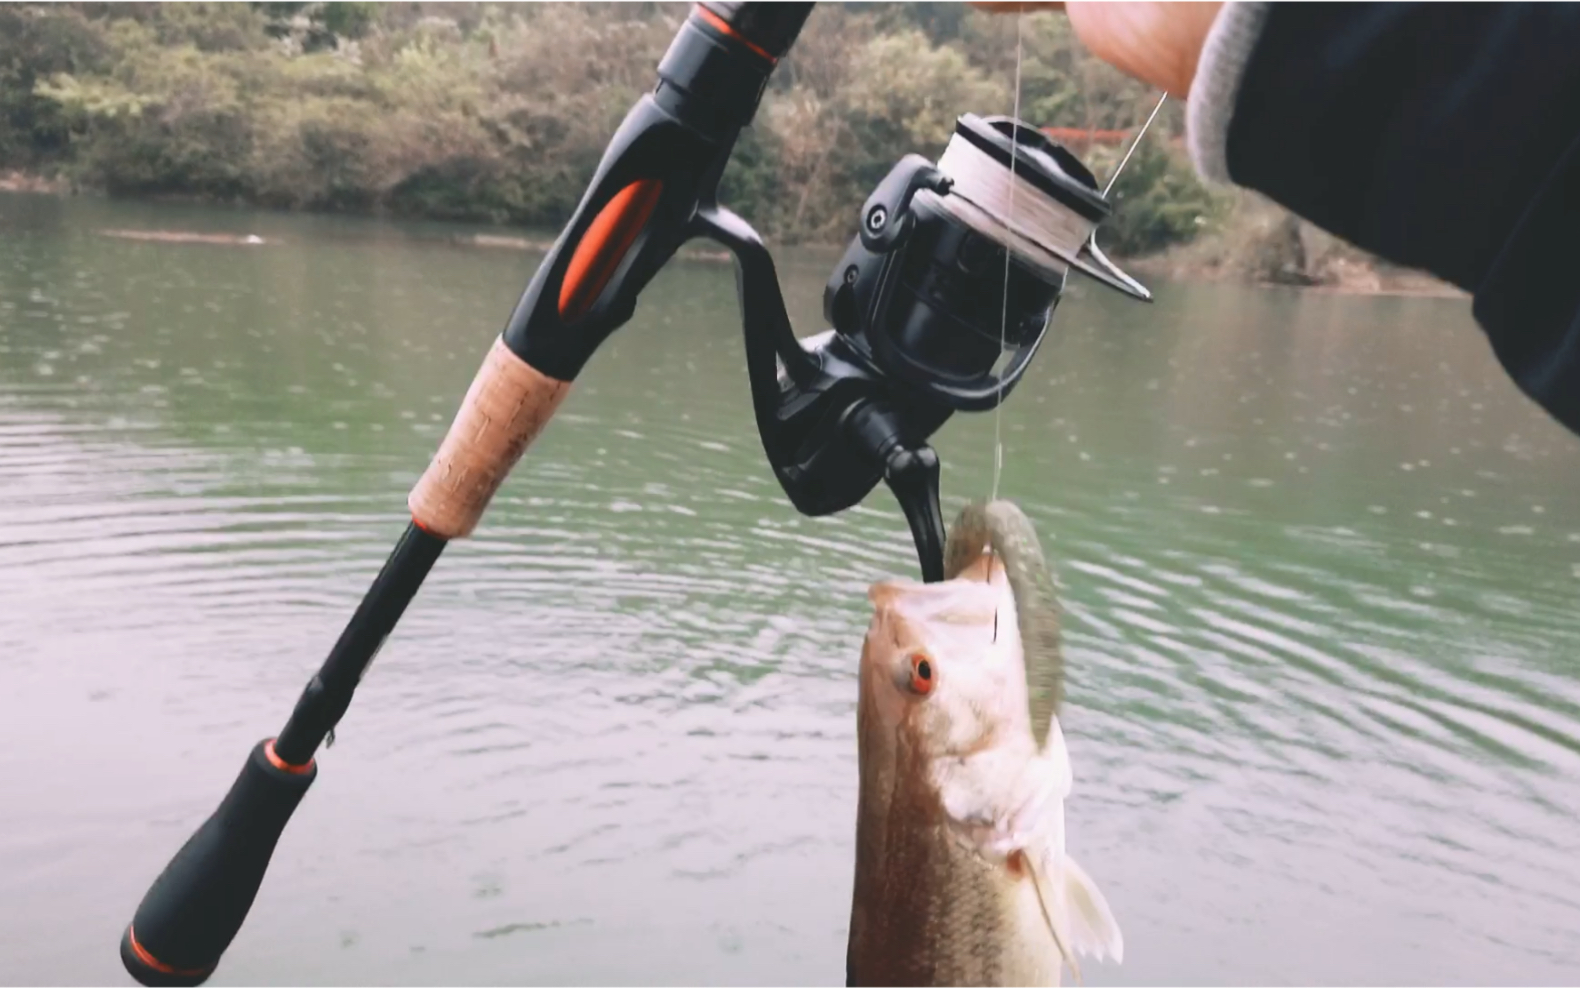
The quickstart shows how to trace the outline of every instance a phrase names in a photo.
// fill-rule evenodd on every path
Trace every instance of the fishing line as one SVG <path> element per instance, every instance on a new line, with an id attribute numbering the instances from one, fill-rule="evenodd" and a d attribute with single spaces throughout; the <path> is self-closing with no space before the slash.
<path id="1" fill-rule="evenodd" d="M 991 229 L 1004 241 L 1005 257 L 999 345 L 1002 354 L 1006 344 L 1008 299 L 1012 258 L 1015 253 L 1061 272 L 1067 267 L 1049 247 L 1072 256 L 1095 235 L 1095 224 L 1041 194 L 1017 174 L 1018 130 L 1011 133 L 1011 160 L 1007 173 L 983 151 L 966 141 L 952 140 L 937 164 L 956 180 L 951 196 L 944 198 L 947 208 L 975 227 Z M 1164 91 L 1112 173 L 1102 192 L 1106 199 L 1169 97 Z M 994 409 L 994 458 L 990 498 L 997 500 L 1003 472 L 1002 403 L 1003 380 L 998 383 L 999 400 Z M 1024 43 L 1024 13 L 1016 12 L 1017 38 L 1012 120 L 1020 120 Z"/>
<path id="2" fill-rule="evenodd" d="M 999 399 L 994 410 L 994 461 L 990 500 L 997 500 L 1003 465 L 1002 427 L 1003 404 L 1002 397 L 1003 381 L 1001 376 L 998 383 Z M 1023 59 L 1023 39 L 1024 9 L 1016 12 L 1017 35 L 1012 120 L 1020 121 L 1021 82 Z M 1012 130 L 1007 206 L 1004 215 L 1007 225 L 1013 222 L 1016 186 L 1019 180 L 1016 171 L 1018 152 L 1018 131 Z M 999 346 L 1001 355 L 1004 351 L 1007 332 L 1008 291 L 1011 269 L 1011 244 L 1006 242 Z"/>
<path id="3" fill-rule="evenodd" d="M 1033 188 L 1020 189 L 1025 182 L 1018 174 L 1019 130 L 1012 127 L 1009 168 L 1007 173 L 969 141 L 952 140 L 938 161 L 939 168 L 954 178 L 952 194 L 941 199 L 945 208 L 975 228 L 999 234 L 1004 250 L 999 347 L 1002 360 L 1006 345 L 1011 266 L 1015 253 L 1060 273 L 1068 267 L 1058 254 L 1073 256 L 1089 243 L 1094 246 L 1096 224 L 1053 202 Z M 998 400 L 994 407 L 994 449 L 990 501 L 997 501 L 1002 480 L 1004 456 L 1002 429 L 1004 380 L 1001 375 L 997 381 Z M 1101 194 L 1106 199 L 1167 100 L 1164 91 L 1112 173 Z M 1020 121 L 1024 51 L 1024 10 L 1016 11 L 1016 48 L 1011 120 Z M 1025 204 L 1026 218 L 1017 215 L 1017 200 Z M 989 546 L 989 580 L 996 554 Z M 997 638 L 998 614 L 994 613 L 993 641 Z"/>
<path id="4" fill-rule="evenodd" d="M 1003 377 L 998 378 L 998 400 L 994 408 L 994 461 L 990 497 L 990 501 L 997 501 L 1003 465 L 1002 425 L 1003 405 Z M 1023 59 L 1023 36 L 1024 14 L 1023 9 L 1016 12 L 1016 27 L 1017 33 L 1014 86 L 1011 119 L 1018 122 L 1020 117 L 1021 82 Z M 1018 130 L 1012 129 L 1010 164 L 1007 201 L 1003 217 L 1012 235 L 1016 185 L 1020 180 L 1016 172 L 1018 153 Z M 1003 359 L 1007 334 L 1008 291 L 1011 270 L 1012 240 L 1006 239 L 1004 246 L 1005 259 L 999 344 L 1000 360 Z M 991 582 L 995 553 L 990 542 L 988 578 Z M 998 611 L 995 607 L 992 640 L 996 645 L 998 627 Z M 982 190 L 972 188 L 968 181 L 968 187 L 980 194 Z"/>
<path id="5" fill-rule="evenodd" d="M 1106 199 L 1120 175 L 1168 98 L 1168 93 L 1164 91 L 1147 119 L 1143 124 L 1134 140 L 1116 167 L 1104 189 L 1102 194 Z"/>

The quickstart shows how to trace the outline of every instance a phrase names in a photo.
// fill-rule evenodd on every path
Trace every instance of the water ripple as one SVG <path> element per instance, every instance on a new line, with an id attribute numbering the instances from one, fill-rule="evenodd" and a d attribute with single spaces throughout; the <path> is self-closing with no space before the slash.
<path id="1" fill-rule="evenodd" d="M 1093 981 L 1554 981 L 1576 965 L 1573 810 L 1580 804 L 1580 625 L 1572 609 L 1580 555 L 1580 454 L 1495 381 L 1470 324 L 1447 335 L 1438 309 L 1163 285 L 1145 327 L 1100 295 L 1076 295 L 1005 415 L 1005 493 L 1027 508 L 1056 564 L 1071 682 L 1065 721 L 1076 775 L 1069 838 L 1138 945 L 1124 967 L 1087 970 Z M 905 520 L 881 485 L 859 508 L 822 520 L 797 516 L 760 460 L 728 271 L 666 268 L 500 493 L 474 537 L 448 547 L 365 679 L 279 852 L 234 963 L 243 980 L 289 980 L 294 957 L 339 957 L 349 935 L 359 964 L 338 980 L 413 979 L 417 944 L 464 982 L 520 979 L 489 951 L 528 950 L 558 979 L 621 980 L 608 938 L 645 946 L 642 980 L 694 980 L 704 960 L 722 981 L 837 981 L 848 909 L 855 793 L 855 674 L 872 580 L 916 571 Z M 119 968 L 83 931 L 114 929 L 183 834 L 210 810 L 250 745 L 277 728 L 405 526 L 405 503 L 521 280 L 520 261 L 334 228 L 286 253 L 182 258 L 63 232 L 0 243 L 0 681 L 14 708 L 0 723 L 0 861 L 28 909 L 0 910 L 0 960 L 21 979 L 108 980 Z M 990 484 L 992 418 L 958 415 L 939 435 L 946 515 Z M 818 299 L 827 263 L 786 268 L 787 298 Z M 1457 346 L 1455 370 L 1411 378 Z"/>

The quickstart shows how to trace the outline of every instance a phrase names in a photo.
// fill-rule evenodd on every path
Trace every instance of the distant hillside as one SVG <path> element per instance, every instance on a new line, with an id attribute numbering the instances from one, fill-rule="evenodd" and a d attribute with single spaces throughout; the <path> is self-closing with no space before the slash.
<path id="1" fill-rule="evenodd" d="M 612 131 L 633 101 L 653 84 L 654 68 L 691 6 L 681 3 L 442 4 L 438 3 L 9 3 L 0 6 L 0 188 L 58 188 L 146 198 L 177 197 L 299 210 L 374 213 L 554 228 L 569 216 Z M 963 4 L 855 3 L 820 6 L 775 75 L 753 127 L 744 135 L 724 179 L 723 198 L 779 242 L 840 242 L 852 235 L 858 205 L 899 156 L 940 153 L 960 112 L 1010 113 L 1016 49 L 1016 18 L 979 12 Z M 1244 211 L 1242 197 L 1211 192 L 1198 183 L 1181 149 L 1183 107 L 1170 103 L 1116 186 L 1117 214 L 1104 233 L 1105 246 L 1120 257 L 1169 253 L 1176 264 L 1276 281 L 1290 271 L 1287 247 L 1267 238 L 1265 257 L 1247 259 L 1236 228 L 1233 265 L 1205 261 Z M 1025 18 L 1020 113 L 1071 145 L 1100 177 L 1109 173 L 1157 96 L 1084 52 L 1060 14 L 1040 13 Z M 1302 278 L 1321 282 L 1330 275 L 1301 263 Z"/>

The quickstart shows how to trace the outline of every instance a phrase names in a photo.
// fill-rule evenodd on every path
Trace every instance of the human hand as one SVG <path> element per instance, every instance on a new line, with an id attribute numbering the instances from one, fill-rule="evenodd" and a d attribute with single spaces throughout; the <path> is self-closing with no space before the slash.
<path id="1" fill-rule="evenodd" d="M 1078 38 L 1093 54 L 1129 75 L 1162 89 L 1177 99 L 1187 99 L 1203 45 L 1222 2 L 974 2 L 970 5 L 994 13 L 1064 9 Z"/>

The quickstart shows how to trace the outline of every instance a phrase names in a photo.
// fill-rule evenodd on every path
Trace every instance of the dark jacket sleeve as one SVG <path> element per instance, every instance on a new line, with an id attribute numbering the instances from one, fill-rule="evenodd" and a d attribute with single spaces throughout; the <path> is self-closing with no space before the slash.
<path id="1" fill-rule="evenodd" d="M 1580 4 L 1277 4 L 1271 4 L 1242 78 L 1227 135 L 1226 158 L 1230 178 L 1383 258 L 1430 272 L 1474 294 L 1474 313 L 1502 364 L 1522 389 L 1571 430 L 1580 434 Z"/>

